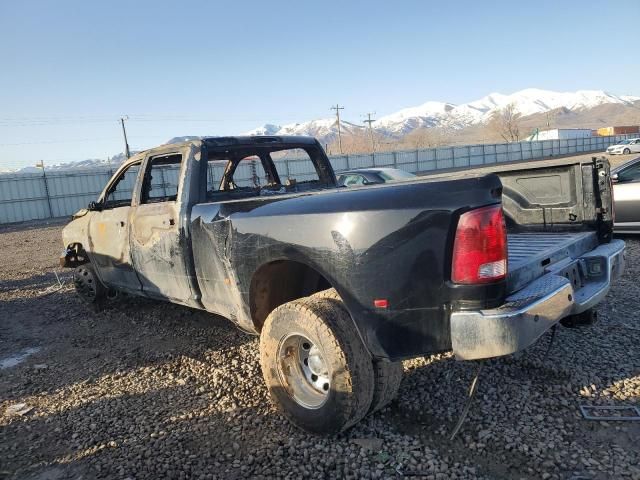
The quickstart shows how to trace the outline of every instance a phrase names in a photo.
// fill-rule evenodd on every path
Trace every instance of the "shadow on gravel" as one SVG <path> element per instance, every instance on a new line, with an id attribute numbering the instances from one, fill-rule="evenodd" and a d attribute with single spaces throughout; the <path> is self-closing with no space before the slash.
<path id="1" fill-rule="evenodd" d="M 58 280 L 52 270 L 51 272 L 44 273 L 21 279 L 9 280 L 0 280 L 0 293 L 18 290 L 26 290 L 31 289 L 40 290 L 44 290 L 50 287 L 54 287 L 58 285 Z M 62 281 L 63 277 L 68 283 L 71 279 L 71 275 L 65 272 L 64 274 L 59 274 Z"/>
<path id="2" fill-rule="evenodd" d="M 183 358 L 203 362 L 213 352 L 237 347 L 253 341 L 253 337 L 240 331 L 229 321 L 219 316 L 177 305 L 138 298 L 130 298 L 111 305 L 102 312 L 94 312 L 80 300 L 70 288 L 64 290 L 34 297 L 23 296 L 0 301 L 1 333 L 0 354 L 8 356 L 25 348 L 38 347 L 39 351 L 17 366 L 0 371 L 0 400 L 17 401 L 21 398 L 56 391 L 77 383 L 91 381 L 101 376 L 158 365 L 170 359 Z M 31 294 L 49 283 L 38 283 L 48 275 L 37 275 L 25 281 Z"/>
<path id="3" fill-rule="evenodd" d="M 0 432 L 0 443 L 11 446 L 1 465 L 10 478 L 39 478 L 45 472 L 62 470 L 65 479 L 84 474 L 88 478 L 111 478 L 128 476 L 132 478 L 178 478 L 180 472 L 192 472 L 221 474 L 220 464 L 215 465 L 215 461 L 231 464 L 234 458 L 241 458 L 234 429 L 239 423 L 265 424 L 275 419 L 276 413 L 257 407 L 247 407 L 226 412 L 216 411 L 215 392 L 201 393 L 194 384 L 155 389 L 150 388 L 145 392 L 98 398 L 85 404 L 48 415 L 29 416 L 18 419 L 4 426 Z M 275 437 L 269 439 L 257 438 L 247 440 L 247 444 L 260 442 L 264 445 L 277 442 Z M 224 478 L 243 478 L 247 472 L 235 474 Z"/>

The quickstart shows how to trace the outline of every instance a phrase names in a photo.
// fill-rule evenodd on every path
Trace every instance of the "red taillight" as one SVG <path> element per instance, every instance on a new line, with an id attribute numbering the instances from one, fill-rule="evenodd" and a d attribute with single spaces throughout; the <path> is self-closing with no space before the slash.
<path id="1" fill-rule="evenodd" d="M 493 282 L 505 278 L 507 273 L 507 239 L 505 222 L 501 206 L 501 204 L 477 209 L 467 212 L 460 216 L 456 232 L 453 251 L 452 272 L 452 281 L 461 284 L 479 284 Z"/>

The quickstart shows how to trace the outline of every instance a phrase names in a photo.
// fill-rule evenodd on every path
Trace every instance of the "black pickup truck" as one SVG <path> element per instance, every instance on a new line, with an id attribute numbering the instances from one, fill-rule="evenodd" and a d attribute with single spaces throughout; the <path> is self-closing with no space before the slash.
<path id="1" fill-rule="evenodd" d="M 96 201 L 76 214 L 63 233 L 64 251 L 60 263 L 74 269 L 77 291 L 89 304 L 100 305 L 122 292 L 164 300 L 223 315 L 248 332 L 260 335 L 261 367 L 273 400 L 295 424 L 312 432 L 340 432 L 389 402 L 396 394 L 402 375 L 402 359 L 452 350 L 458 359 L 471 360 L 507 355 L 528 347 L 552 326 L 584 324 L 594 320 L 593 309 L 624 269 L 624 242 L 611 239 L 613 219 L 609 165 L 605 160 L 569 163 L 565 160 L 541 161 L 533 168 L 506 164 L 496 173 L 447 173 L 405 182 L 353 188 L 337 188 L 334 170 L 316 139 L 303 137 L 217 137 L 166 145 L 135 155 L 119 168 Z"/>

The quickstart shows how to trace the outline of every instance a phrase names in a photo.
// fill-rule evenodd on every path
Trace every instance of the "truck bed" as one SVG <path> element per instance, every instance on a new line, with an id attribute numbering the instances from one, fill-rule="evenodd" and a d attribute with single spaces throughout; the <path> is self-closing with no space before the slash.
<path id="1" fill-rule="evenodd" d="M 540 232 L 512 233 L 508 232 L 508 292 L 513 293 L 544 274 L 545 269 L 567 258 L 575 258 L 586 252 L 595 248 L 598 244 L 597 234 L 593 232 Z"/>

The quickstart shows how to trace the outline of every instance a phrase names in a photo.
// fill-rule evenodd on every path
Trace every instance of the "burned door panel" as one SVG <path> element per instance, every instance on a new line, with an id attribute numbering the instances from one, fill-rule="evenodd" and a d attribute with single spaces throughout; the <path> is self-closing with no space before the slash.
<path id="1" fill-rule="evenodd" d="M 160 298 L 167 298 L 179 303 L 196 306 L 192 294 L 189 277 L 185 262 L 185 254 L 187 250 L 183 233 L 179 226 L 179 205 L 175 202 L 163 202 L 136 206 L 132 215 L 130 240 L 132 259 L 141 282 L 143 291 L 147 295 Z"/>
<path id="2" fill-rule="evenodd" d="M 109 286 L 135 291 L 139 291 L 141 286 L 131 261 L 129 241 L 129 230 L 130 226 L 129 219 L 132 207 L 122 207 L 104 210 L 100 212 L 94 212 L 89 223 L 89 249 L 91 260 L 97 268 L 98 274 L 104 283 Z"/>
<path id="3" fill-rule="evenodd" d="M 199 285 L 202 296 L 201 301 L 206 310 L 217 313 L 242 323 L 249 322 L 250 315 L 243 309 L 244 305 L 236 273 L 231 264 L 229 255 L 232 248 L 231 227 L 229 219 L 220 216 L 220 204 L 196 205 L 192 212 L 191 234 L 193 241 L 193 251 L 195 267 Z"/>

